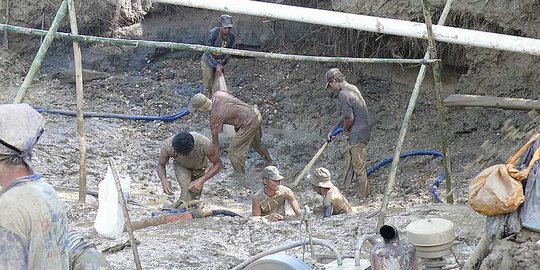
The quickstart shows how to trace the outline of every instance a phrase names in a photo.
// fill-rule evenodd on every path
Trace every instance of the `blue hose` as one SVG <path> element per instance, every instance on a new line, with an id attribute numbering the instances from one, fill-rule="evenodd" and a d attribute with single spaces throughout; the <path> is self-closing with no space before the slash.
<path id="1" fill-rule="evenodd" d="M 437 157 L 443 157 L 442 153 L 434 150 L 416 150 L 412 151 L 406 152 L 400 155 L 400 158 L 404 158 L 412 156 L 427 155 L 431 155 Z M 444 202 L 442 199 L 438 190 L 440 183 L 445 179 L 445 175 L 443 171 L 431 187 L 431 191 L 433 195 L 438 202 Z M 393 161 L 393 157 L 389 157 L 381 161 L 375 165 L 371 168 L 369 168 L 367 174 L 368 176 L 385 166 Z"/>
<path id="2" fill-rule="evenodd" d="M 134 115 L 129 115 L 110 113 L 83 112 L 84 117 L 114 118 L 132 120 L 157 121 L 171 122 L 175 120 L 179 119 L 189 114 L 188 108 L 183 108 L 182 110 L 176 113 L 168 115 L 162 116 L 156 116 Z M 47 113 L 64 115 L 69 116 L 76 116 L 76 112 L 64 110 L 53 109 L 39 108 L 35 108 L 38 112 L 43 113 Z"/>

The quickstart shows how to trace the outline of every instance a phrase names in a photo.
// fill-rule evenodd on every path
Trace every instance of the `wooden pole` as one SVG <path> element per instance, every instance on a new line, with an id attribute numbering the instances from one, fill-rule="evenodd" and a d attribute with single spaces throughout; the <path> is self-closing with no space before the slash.
<path id="1" fill-rule="evenodd" d="M 115 181 L 118 194 L 119 203 L 121 204 L 123 213 L 128 231 L 129 236 L 131 245 L 133 250 L 134 258 L 137 270 L 141 270 L 142 269 L 137 247 L 136 241 L 133 233 L 133 229 L 131 221 L 129 215 L 125 198 L 124 197 L 120 182 L 119 175 L 115 161 L 112 157 L 108 159 L 108 163 L 111 168 L 114 180 Z"/>
<path id="2" fill-rule="evenodd" d="M 61 32 L 57 32 L 54 37 L 71 40 L 76 40 L 82 42 L 131 46 L 172 49 L 205 52 L 212 52 L 222 54 L 227 54 L 248 57 L 255 57 L 271 59 L 277 59 L 295 61 L 325 62 L 346 63 L 372 63 L 395 64 L 418 64 L 431 63 L 440 60 L 436 59 L 405 59 L 383 58 L 364 58 L 332 57 L 309 56 L 261 52 L 215 47 L 193 44 L 139 40 L 135 40 L 107 38 L 83 35 L 75 35 Z M 5 30 L 21 34 L 42 36 L 47 34 L 46 31 L 3 24 L 0 24 L 0 30 Z"/>
<path id="3" fill-rule="evenodd" d="M 39 49 L 32 63 L 28 73 L 19 90 L 13 102 L 14 103 L 21 103 L 23 100 L 27 90 L 36 74 L 40 69 L 42 63 L 46 53 L 52 42 L 55 36 L 55 34 L 62 20 L 65 16 L 67 12 L 67 0 L 63 0 L 61 5 L 51 25 L 49 30 L 46 35 L 44 40 Z"/>
<path id="4" fill-rule="evenodd" d="M 457 94 L 453 94 L 444 99 L 444 105 L 447 107 L 484 107 L 501 109 L 518 110 L 540 110 L 540 100 L 527 99 L 519 98 L 499 97 L 489 96 L 469 95 Z"/>
<path id="5" fill-rule="evenodd" d="M 80 166 L 79 189 L 79 202 L 85 203 L 86 198 L 87 180 L 87 166 L 86 143 L 85 128 L 83 114 L 84 99 L 82 71 L 82 59 L 80 46 L 78 41 L 73 41 L 74 60 L 75 68 L 76 93 L 77 115 L 77 127 L 80 150 Z M 72 34 L 78 34 L 78 29 L 75 9 L 74 4 L 74 0 L 68 0 L 68 7 L 71 30 Z"/>
<path id="6" fill-rule="evenodd" d="M 9 14 L 10 4 L 10 0 L 6 0 L 5 15 L 5 23 L 8 24 L 9 24 Z M 8 31 L 4 31 L 3 40 L 3 47 L 4 49 L 8 49 Z"/>
<path id="7" fill-rule="evenodd" d="M 381 228 L 384 224 L 390 197 L 395 185 L 398 167 L 402 148 L 409 124 L 419 93 L 421 85 L 425 76 L 427 65 L 421 65 L 411 96 L 402 124 L 402 125 L 396 146 L 393 160 L 391 165 L 384 197 L 381 207 L 378 221 L 377 228 Z M 439 21 L 439 25 L 443 25 L 448 15 L 448 11 L 453 1 L 453 0 L 447 0 L 444 10 Z M 429 52 L 426 52 L 424 58 L 429 60 Z"/>
<path id="8" fill-rule="evenodd" d="M 437 62 L 432 63 L 432 69 L 434 80 L 434 86 L 436 94 L 438 115 L 440 136 L 441 138 L 441 144 L 443 155 L 443 161 L 445 169 L 446 198 L 446 202 L 452 204 L 454 201 L 452 192 L 450 193 L 453 187 L 452 182 L 451 165 L 451 161 L 449 152 L 447 128 L 446 113 L 443 101 L 442 87 L 441 70 L 439 63 Z M 428 51 L 432 59 L 437 58 L 437 50 L 435 41 L 433 35 L 431 15 L 429 8 L 430 4 L 429 0 L 422 0 L 423 12 L 427 27 L 428 37 Z"/>

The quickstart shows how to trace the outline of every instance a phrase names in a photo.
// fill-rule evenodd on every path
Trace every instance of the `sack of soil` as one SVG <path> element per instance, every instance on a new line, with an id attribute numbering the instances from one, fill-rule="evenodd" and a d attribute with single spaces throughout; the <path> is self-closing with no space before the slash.
<path id="1" fill-rule="evenodd" d="M 529 174 L 535 163 L 540 157 L 540 147 L 536 150 L 531 158 L 527 167 L 522 170 L 516 169 L 516 164 L 526 151 L 530 151 L 531 146 L 540 136 L 539 132 L 535 132 L 531 139 L 511 157 L 507 164 L 498 164 L 485 169 L 476 176 L 472 181 L 469 187 L 469 194 L 468 201 L 472 208 L 479 213 L 489 216 L 494 216 L 514 212 L 524 201 L 523 185 L 520 181 L 525 180 Z"/>

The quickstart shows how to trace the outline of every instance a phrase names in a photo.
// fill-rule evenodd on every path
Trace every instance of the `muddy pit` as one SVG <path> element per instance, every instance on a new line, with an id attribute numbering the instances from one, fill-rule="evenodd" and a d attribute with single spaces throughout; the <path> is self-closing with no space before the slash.
<path id="1" fill-rule="evenodd" d="M 457 204 L 453 206 L 436 203 L 430 191 L 431 184 L 443 170 L 440 160 L 428 156 L 402 159 L 398 173 L 398 184 L 391 200 L 387 222 L 396 225 L 402 233 L 411 221 L 429 217 L 447 218 L 455 223 L 457 230 L 457 243 L 454 247 L 454 256 L 447 256 L 448 264 L 459 266 L 468 258 L 484 229 L 484 218 L 466 206 L 467 182 L 485 166 L 502 162 L 509 156 L 520 140 L 508 137 L 508 124 L 522 130 L 532 124 L 538 126 L 533 114 L 492 109 L 447 109 L 450 145 Z M 234 57 L 226 67 L 227 84 L 234 95 L 249 103 L 259 105 L 263 116 L 263 140 L 280 171 L 286 176 L 285 185 L 290 184 L 321 145 L 326 134 L 339 116 L 338 101 L 328 99 L 324 90 L 324 72 L 335 65 Z M 140 115 L 166 115 L 181 111 L 191 96 L 201 90 L 200 54 L 152 49 L 83 44 L 83 66 L 99 75 L 85 77 L 85 111 Z M 184 221 L 138 231 L 134 234 L 141 243 L 138 248 L 143 269 L 229 269 L 250 256 L 279 245 L 307 237 L 298 219 L 269 224 L 242 218 L 213 217 Z M 88 187 L 94 191 L 105 175 L 107 159 L 113 156 L 123 171 L 133 178 L 130 197 L 147 207 L 129 205 L 131 220 L 141 220 L 177 197 L 164 194 L 155 170 L 161 142 L 181 130 L 193 130 L 210 136 L 205 114 L 194 114 L 170 123 L 89 118 L 85 120 L 88 148 Z M 391 156 L 419 66 L 341 64 L 350 82 L 358 85 L 369 106 L 373 124 L 372 138 L 368 150 L 368 168 Z M 103 239 L 96 235 L 92 228 L 98 205 L 94 197 L 88 196 L 86 205 L 78 203 L 76 193 L 64 190 L 78 188 L 79 158 L 75 118 L 46 114 L 47 126 L 33 157 L 36 167 L 60 193 L 66 204 L 71 229 L 84 232 L 101 250 L 127 241 L 127 234 L 116 240 Z M 443 70 L 444 97 L 454 93 L 480 94 L 529 98 L 538 98 L 538 67 L 538 58 L 514 54 L 467 48 L 464 61 L 448 61 Z M 319 218 L 321 199 L 305 182 L 295 192 L 299 202 L 316 210 L 313 231 L 315 237 L 332 241 L 347 258 L 354 255 L 355 240 L 364 233 L 374 233 L 377 219 L 373 214 L 381 205 L 388 175 L 387 166 L 369 177 L 372 195 L 364 201 L 353 198 L 354 189 L 346 191 L 356 213 L 323 220 Z M 185 8 L 170 8 L 157 5 L 140 22 L 114 28 L 100 34 L 120 37 L 198 43 L 219 13 Z M 75 85 L 66 74 L 72 67 L 72 53 L 69 42 L 56 41 L 48 54 L 40 75 L 34 81 L 24 101 L 36 107 L 75 110 Z M 221 152 L 226 168 L 204 186 L 203 197 L 208 208 L 227 208 L 249 218 L 251 196 L 261 187 L 260 176 L 264 160 L 253 151 L 248 152 L 246 180 L 231 179 L 232 168 L 225 151 Z M 275 52 L 308 53 L 318 47 L 310 45 L 300 49 L 301 42 L 290 42 L 297 37 L 288 30 L 313 31 L 308 25 L 276 21 L 271 28 L 259 18 L 235 15 L 240 43 Z M 12 102 L 37 49 L 36 39 L 11 35 L 11 50 L 2 50 L 0 60 L 0 103 Z M 426 77 L 402 150 L 440 149 L 435 100 L 430 76 Z M 333 172 L 335 182 L 340 183 L 347 142 L 339 136 L 314 166 L 325 166 Z M 115 269 L 131 269 L 134 265 L 131 248 L 105 255 Z M 539 250 L 533 246 L 523 254 L 514 254 L 518 261 L 529 261 Z M 332 1 L 335 9 L 351 8 L 346 1 Z M 22 50 L 13 44 L 18 39 L 31 40 Z M 168 166 L 167 174 L 175 186 L 172 166 Z M 287 253 L 302 254 L 301 247 Z M 517 27 L 508 21 L 505 30 Z M 497 150 L 486 149 L 486 140 Z M 458 11 L 467 10 L 467 5 L 459 5 Z M 317 254 L 330 252 L 318 247 Z M 284 1 L 299 5 L 303 1 Z M 394 7 L 384 11 L 390 16 Z M 332 8 L 319 2 L 319 7 Z M 443 183 L 439 191 L 445 192 Z M 494 263 L 483 266 L 493 268 Z"/>

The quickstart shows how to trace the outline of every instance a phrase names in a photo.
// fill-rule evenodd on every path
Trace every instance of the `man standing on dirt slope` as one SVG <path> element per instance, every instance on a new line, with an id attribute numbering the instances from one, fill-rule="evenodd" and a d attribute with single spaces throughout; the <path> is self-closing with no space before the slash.
<path id="1" fill-rule="evenodd" d="M 280 221 L 284 219 L 285 213 L 285 202 L 287 201 L 295 213 L 297 217 L 301 217 L 302 213 L 300 206 L 291 189 L 285 186 L 281 185 L 281 182 L 284 178 L 275 166 L 266 166 L 262 172 L 262 180 L 264 187 L 255 194 L 252 200 L 252 215 L 256 218 L 261 217 L 269 221 Z"/>
<path id="2" fill-rule="evenodd" d="M 172 157 L 176 177 L 181 189 L 180 199 L 186 202 L 200 198 L 204 184 L 208 180 L 217 174 L 223 168 L 223 164 L 218 151 L 212 151 L 212 145 L 209 139 L 203 135 L 196 132 L 181 132 L 169 138 L 163 143 L 160 154 L 157 168 L 158 176 L 161 180 L 164 192 L 169 195 L 173 194 L 171 183 L 166 177 L 166 165 Z M 206 171 L 209 160 L 213 165 Z"/>
<path id="3" fill-rule="evenodd" d="M 334 186 L 331 180 L 331 175 L 328 169 L 321 167 L 315 170 L 311 183 L 315 192 L 323 196 L 323 218 L 329 217 L 333 215 L 352 213 L 352 209 L 348 201 L 341 193 L 338 188 Z"/>
<path id="4" fill-rule="evenodd" d="M 227 91 L 227 89 L 223 75 L 224 73 L 224 67 L 230 59 L 230 55 L 226 55 L 221 53 L 209 52 L 204 52 L 201 59 L 201 65 L 203 76 L 203 82 L 205 89 L 205 93 L 207 96 L 211 96 L 213 92 L 218 90 Z M 219 26 L 209 30 L 205 45 L 208 46 L 228 48 L 232 48 L 235 44 L 235 35 L 230 32 L 233 26 L 232 16 L 227 15 L 220 15 Z"/>
<path id="5" fill-rule="evenodd" d="M 58 197 L 54 189 L 38 174 L 34 173 L 31 161 L 31 152 L 42 133 L 45 120 L 39 113 L 27 104 L 7 105 L 0 105 L 0 185 L 3 189 L 0 193 L 0 269 L 69 269 L 68 240 L 68 222 L 62 201 Z"/>
<path id="6" fill-rule="evenodd" d="M 223 91 L 216 91 L 213 95 L 211 100 L 202 94 L 196 94 L 191 99 L 189 107 L 189 112 L 202 111 L 210 111 L 210 116 L 209 120 L 212 137 L 213 152 L 219 153 L 219 133 L 223 130 L 223 126 L 226 124 L 234 126 L 236 132 L 229 146 L 228 152 L 235 174 L 245 174 L 245 165 L 247 153 L 251 146 L 262 156 L 267 164 L 271 164 L 272 160 L 266 146 L 261 142 L 262 134 L 262 117 L 256 105 L 251 106 L 227 93 Z"/>
<path id="7" fill-rule="evenodd" d="M 326 72 L 326 88 L 329 92 L 331 98 L 336 98 L 340 101 L 342 109 L 342 115 L 334 127 L 334 129 L 342 127 L 349 138 L 350 149 L 346 158 L 345 175 L 342 189 L 345 190 L 351 185 L 352 179 L 355 176 L 357 185 L 357 195 L 360 199 L 368 196 L 369 192 L 366 165 L 366 155 L 367 145 L 370 139 L 371 127 L 369 121 L 369 112 L 365 101 L 357 87 L 347 82 L 342 72 L 337 68 L 332 68 Z M 330 131 L 327 139 L 332 140 L 331 135 L 332 131 Z"/>

